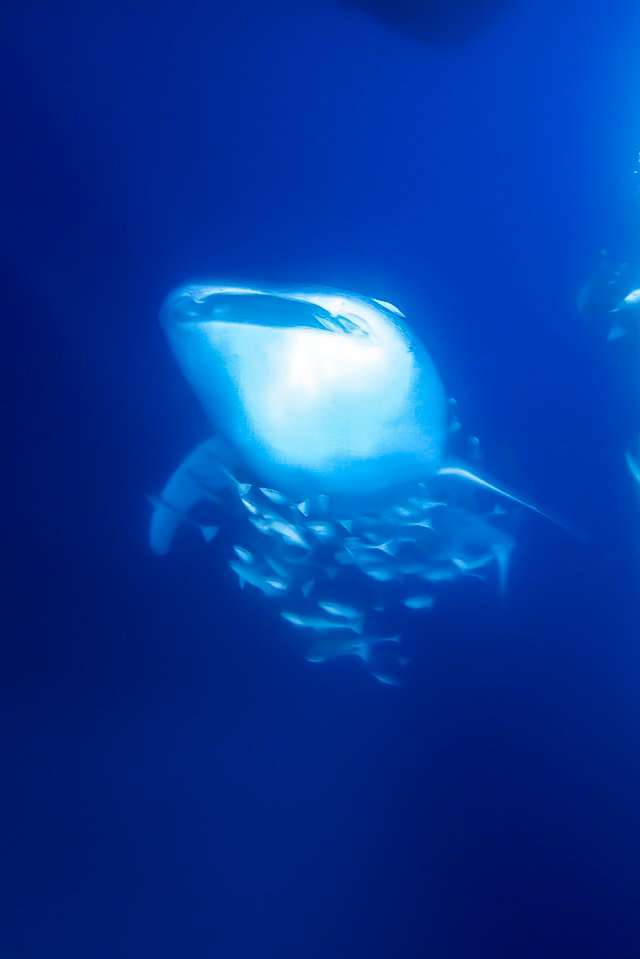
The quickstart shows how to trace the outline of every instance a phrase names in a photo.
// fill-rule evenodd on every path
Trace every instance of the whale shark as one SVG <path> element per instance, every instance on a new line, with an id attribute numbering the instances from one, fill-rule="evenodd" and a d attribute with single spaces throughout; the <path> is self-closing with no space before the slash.
<path id="1" fill-rule="evenodd" d="M 388 648 L 398 644 L 394 622 L 393 638 L 376 633 L 376 616 L 401 603 L 405 610 L 430 607 L 433 591 L 460 577 L 484 577 L 493 559 L 502 589 L 514 541 L 501 516 L 477 508 L 477 492 L 502 497 L 546 515 L 540 508 L 474 472 L 452 455 L 452 410 L 434 362 L 400 310 L 390 302 L 330 288 L 268 288 L 207 281 L 185 285 L 169 295 L 161 309 L 161 323 L 175 359 L 208 418 L 213 433 L 186 456 L 153 502 L 150 543 L 155 553 L 166 554 L 183 520 L 203 530 L 228 524 L 234 548 L 228 564 L 241 584 L 256 587 L 271 603 L 285 603 L 279 615 L 309 637 L 309 656 L 314 663 L 345 654 L 359 655 L 379 679 L 390 683 Z M 204 505 L 215 513 L 215 524 L 193 519 L 192 512 Z M 349 621 L 337 612 L 349 607 L 353 594 L 365 599 Z M 385 671 L 376 666 L 375 645 L 386 644 Z M 353 646 L 353 624 L 368 637 L 365 646 Z M 317 633 L 322 632 L 323 656 L 318 655 Z M 331 657 L 325 647 L 333 642 L 335 651 Z M 420 594 L 420 603 L 403 602 Z"/>

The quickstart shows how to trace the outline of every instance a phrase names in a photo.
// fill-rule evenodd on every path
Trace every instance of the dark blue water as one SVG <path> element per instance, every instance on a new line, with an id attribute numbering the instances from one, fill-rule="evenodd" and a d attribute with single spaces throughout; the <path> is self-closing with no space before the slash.
<path id="1" fill-rule="evenodd" d="M 605 246 L 621 259 L 640 254 L 633 170 L 640 139 L 640 7 L 632 0 L 514 2 L 473 38 L 446 46 L 422 44 L 331 1 L 113 3 L 6 2 L 0 15 L 3 112 L 1 157 L 3 570 L 0 955 L 4 959 L 137 956 L 230 959 L 640 957 L 637 909 L 640 893 L 640 659 L 638 609 L 640 502 L 622 456 L 638 421 L 635 372 L 575 310 L 575 295 Z M 337 286 L 390 300 L 401 307 L 429 347 L 470 431 L 481 436 L 488 470 L 586 529 L 586 544 L 531 516 L 523 516 L 506 600 L 478 583 L 450 590 L 433 613 L 413 618 L 408 637 L 412 658 L 408 683 L 399 689 L 376 684 L 355 658 L 316 667 L 301 660 L 260 594 L 236 590 L 214 548 L 186 539 L 163 561 L 148 552 L 146 492 L 157 490 L 187 451 L 209 432 L 202 413 L 174 364 L 156 319 L 161 300 L 174 285 L 199 275 Z"/>

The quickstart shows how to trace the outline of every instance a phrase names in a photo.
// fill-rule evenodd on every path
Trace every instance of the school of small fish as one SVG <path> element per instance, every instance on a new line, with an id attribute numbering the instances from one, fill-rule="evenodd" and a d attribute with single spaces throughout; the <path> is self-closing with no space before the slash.
<path id="1" fill-rule="evenodd" d="M 228 565 L 242 588 L 256 589 L 271 601 L 280 617 L 294 631 L 307 661 L 318 663 L 346 655 L 358 656 L 381 683 L 398 684 L 407 661 L 398 632 L 384 627 L 386 620 L 397 621 L 394 610 L 421 611 L 431 609 L 444 585 L 465 577 L 494 578 L 503 591 L 514 538 L 505 528 L 511 519 L 500 506 L 485 516 L 468 494 L 465 506 L 445 490 L 431 490 L 422 482 L 409 485 L 395 504 L 381 512 L 337 518 L 329 497 L 320 493 L 298 503 L 277 490 L 242 482 L 226 470 L 226 485 L 212 493 L 202 477 L 202 498 L 209 501 L 217 518 L 216 525 L 199 524 L 190 513 L 183 516 L 185 525 L 198 527 L 208 544 L 220 527 L 228 554 Z"/>

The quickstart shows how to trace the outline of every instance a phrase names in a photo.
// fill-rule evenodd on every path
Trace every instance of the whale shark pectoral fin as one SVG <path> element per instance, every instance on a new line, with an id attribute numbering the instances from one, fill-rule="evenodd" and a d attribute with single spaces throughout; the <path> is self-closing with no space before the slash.
<path id="1" fill-rule="evenodd" d="M 185 514 L 199 501 L 206 499 L 214 499 L 217 491 L 222 491 L 228 484 L 225 469 L 228 463 L 228 451 L 218 437 L 213 437 L 197 447 L 184 459 L 167 482 L 159 498 L 153 500 L 153 510 L 150 526 L 150 544 L 152 551 L 158 555 L 165 555 L 169 551 L 177 529 L 181 522 L 180 514 Z"/>
<path id="2" fill-rule="evenodd" d="M 562 519 L 514 493 L 496 485 L 461 467 L 450 466 L 441 468 L 436 475 L 457 477 L 524 507 L 534 512 L 564 529 L 580 539 L 585 540 L 586 536 L 583 532 Z"/>

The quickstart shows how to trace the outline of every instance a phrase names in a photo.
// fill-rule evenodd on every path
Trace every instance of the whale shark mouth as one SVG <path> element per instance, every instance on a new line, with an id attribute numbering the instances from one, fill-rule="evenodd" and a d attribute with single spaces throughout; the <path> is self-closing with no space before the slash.
<path id="1" fill-rule="evenodd" d="M 304 328 L 360 336 L 368 336 L 372 333 L 365 319 L 351 310 L 331 310 L 319 303 L 311 300 L 303 294 L 292 294 L 265 292 L 242 288 L 198 286 L 183 288 L 165 304 L 162 317 L 165 325 L 199 325 L 220 322 L 243 325 L 293 329 Z"/>

